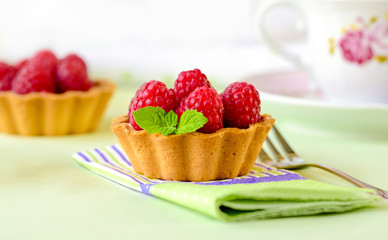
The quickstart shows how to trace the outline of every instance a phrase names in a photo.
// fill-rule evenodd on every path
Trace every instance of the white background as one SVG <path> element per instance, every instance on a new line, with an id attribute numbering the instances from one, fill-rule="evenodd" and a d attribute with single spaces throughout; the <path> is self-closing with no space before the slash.
<path id="1" fill-rule="evenodd" d="M 1 0 L 0 25 L 0 60 L 14 62 L 18 59 L 29 55 L 42 48 L 52 48 L 60 57 L 69 52 L 75 52 L 84 57 L 89 65 L 90 72 L 95 76 L 105 76 L 117 81 L 143 82 L 153 79 L 163 80 L 166 76 L 176 77 L 180 71 L 199 68 L 212 80 L 224 85 L 258 72 L 274 71 L 291 67 L 291 65 L 269 50 L 256 33 L 255 15 L 262 4 L 262 0 L 162 0 L 65 0 L 37 0 L 33 1 L 19 0 L 7 1 Z M 268 20 L 275 31 L 285 39 L 291 35 L 293 15 L 286 11 Z"/>

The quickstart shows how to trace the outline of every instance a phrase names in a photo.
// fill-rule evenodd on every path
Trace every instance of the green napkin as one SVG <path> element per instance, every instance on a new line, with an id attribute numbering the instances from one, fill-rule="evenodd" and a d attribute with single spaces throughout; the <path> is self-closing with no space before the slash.
<path id="1" fill-rule="evenodd" d="M 221 220 L 232 221 L 238 221 L 308 215 L 327 213 L 343 212 L 363 207 L 372 206 L 383 200 L 380 196 L 376 195 L 374 191 L 366 189 L 341 187 L 307 179 L 294 172 L 272 168 L 260 163 L 255 163 L 254 167 L 249 175 L 226 180 L 203 182 L 190 182 L 166 181 L 155 179 L 149 179 L 134 171 L 130 162 L 121 148 L 117 144 L 100 149 L 93 149 L 73 154 L 73 160 L 95 173 L 103 176 L 125 186 L 143 193 L 164 199 Z"/>

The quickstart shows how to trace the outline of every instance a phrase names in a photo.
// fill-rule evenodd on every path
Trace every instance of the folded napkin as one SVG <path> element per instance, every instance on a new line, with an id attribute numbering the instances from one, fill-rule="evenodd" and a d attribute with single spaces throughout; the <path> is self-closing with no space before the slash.
<path id="1" fill-rule="evenodd" d="M 155 179 L 150 179 L 134 171 L 129 160 L 119 145 L 113 145 L 100 149 L 94 149 L 80 152 L 73 154 L 73 158 L 76 162 L 95 173 L 103 176 L 127 187 L 152 196 L 170 201 L 215 218 L 228 221 L 237 221 L 318 214 L 325 213 L 343 212 L 359 208 L 373 205 L 382 199 L 371 190 L 365 189 L 341 187 L 307 179 L 294 172 L 276 169 L 257 162 L 249 175 L 226 180 L 202 182 L 189 182 L 167 181 Z"/>

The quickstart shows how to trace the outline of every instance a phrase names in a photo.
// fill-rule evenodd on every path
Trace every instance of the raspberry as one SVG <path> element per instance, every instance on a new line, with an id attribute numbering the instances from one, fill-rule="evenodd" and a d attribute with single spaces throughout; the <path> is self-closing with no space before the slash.
<path id="1" fill-rule="evenodd" d="M 25 63 L 24 64 L 24 66 L 28 64 L 35 64 L 42 65 L 39 67 L 46 67 L 47 69 L 52 75 L 54 78 L 55 74 L 56 66 L 58 62 L 58 60 L 54 53 L 52 51 L 48 50 L 40 50 L 42 51 L 37 52 L 32 58 Z M 23 66 L 23 63 L 21 63 L 22 64 Z"/>
<path id="2" fill-rule="evenodd" d="M 56 56 L 52 52 L 47 50 L 43 50 L 34 55 L 32 58 L 22 65 L 21 69 L 18 72 L 14 80 L 12 88 L 13 91 L 19 94 L 25 94 L 31 92 L 49 92 L 54 93 L 56 90 L 54 79 L 54 76 L 57 60 Z"/>
<path id="3" fill-rule="evenodd" d="M 45 68 L 38 65 L 32 65 L 28 64 L 28 65 L 24 67 L 19 71 L 14 80 L 12 90 L 19 94 L 25 94 L 31 92 L 55 92 L 55 86 L 54 81 L 50 72 Z"/>
<path id="4" fill-rule="evenodd" d="M 74 54 L 70 54 L 63 59 L 58 62 L 56 73 L 56 81 L 58 85 L 59 92 L 63 92 L 71 90 L 80 91 L 87 91 L 93 86 L 93 82 L 90 81 L 87 74 L 87 67 L 84 61 L 78 56 Z"/>
<path id="5" fill-rule="evenodd" d="M 0 91 L 6 91 L 11 90 L 12 86 L 12 82 L 16 74 L 16 69 L 13 67 L 5 63 L 1 62 L 0 63 Z"/>
<path id="6" fill-rule="evenodd" d="M 137 130 L 143 130 L 135 121 L 132 113 L 137 110 L 148 106 L 159 107 L 163 108 L 167 113 L 171 110 L 175 110 L 176 106 L 176 98 L 174 90 L 167 88 L 165 84 L 159 81 L 153 80 L 143 84 L 137 91 L 134 98 L 131 101 L 128 116 L 130 120 L 130 124 Z"/>
<path id="7" fill-rule="evenodd" d="M 250 124 L 260 121 L 260 102 L 261 104 L 259 93 L 252 85 L 245 82 L 236 82 L 229 85 L 224 91 L 221 95 L 223 103 L 225 109 L 224 116 L 224 125 L 227 127 L 248 128 Z"/>
<path id="8" fill-rule="evenodd" d="M 195 69 L 193 70 L 185 71 L 181 72 L 175 82 L 174 87 L 175 92 L 177 97 L 177 103 L 179 103 L 198 87 L 206 86 L 211 87 L 210 83 L 207 79 L 206 75 L 202 73 L 199 69 Z"/>
<path id="9" fill-rule="evenodd" d="M 54 76 L 56 68 L 57 60 L 55 54 L 48 50 L 43 50 L 36 53 L 31 59 L 20 62 L 16 67 L 19 68 L 16 76 L 14 80 L 12 90 L 19 94 L 25 94 L 31 92 L 49 92 L 53 93 L 56 92 L 56 88 L 54 80 Z"/>
<path id="10" fill-rule="evenodd" d="M 209 121 L 201 128 L 196 131 L 207 133 L 212 133 L 218 130 L 223 127 L 223 117 L 224 109 L 221 98 L 214 88 L 210 88 L 206 86 L 196 88 L 193 92 L 192 92 L 181 102 L 179 107 L 177 108 L 176 112 L 179 117 L 188 109 L 195 110 L 202 113 Z"/>

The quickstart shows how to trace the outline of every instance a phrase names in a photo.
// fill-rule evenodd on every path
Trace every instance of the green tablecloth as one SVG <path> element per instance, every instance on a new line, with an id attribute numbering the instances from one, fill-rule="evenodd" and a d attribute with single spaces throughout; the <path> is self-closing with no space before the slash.
<path id="1" fill-rule="evenodd" d="M 71 154 L 80 150 L 104 146 L 117 143 L 115 137 L 110 130 L 110 121 L 113 117 L 122 115 L 126 110 L 133 91 L 119 88 L 97 132 L 89 134 L 64 137 L 47 138 L 41 137 L 22 137 L 0 134 L 0 239 L 178 239 L 234 239 L 238 238 L 297 239 L 377 239 L 387 235 L 388 207 L 362 209 L 346 213 L 304 217 L 298 217 L 234 223 L 221 222 L 170 203 L 133 191 L 95 175 L 86 172 L 71 160 Z M 299 154 L 310 161 L 324 163 L 340 169 L 372 184 L 388 189 L 388 141 L 366 141 L 314 136 L 310 131 L 301 131 L 297 129 L 282 129 L 282 120 L 278 119 L 279 125 Z M 298 171 L 305 177 L 334 184 L 349 186 L 349 184 L 336 177 L 315 168 Z"/>

